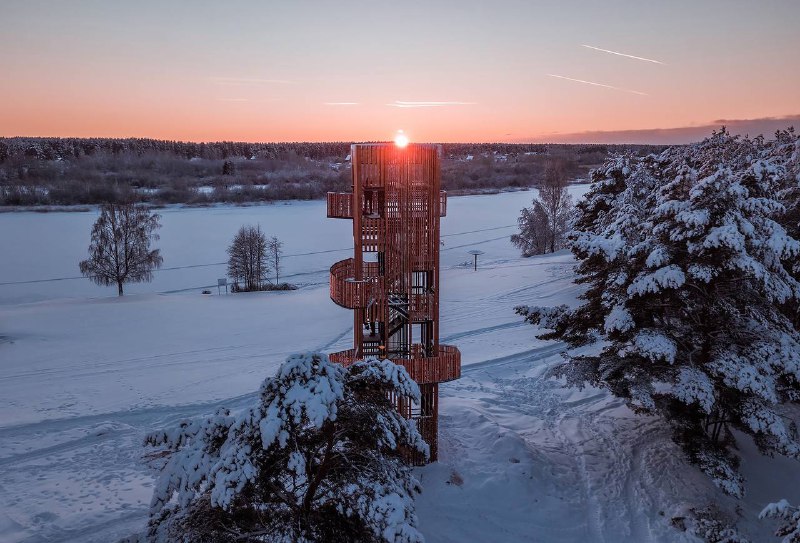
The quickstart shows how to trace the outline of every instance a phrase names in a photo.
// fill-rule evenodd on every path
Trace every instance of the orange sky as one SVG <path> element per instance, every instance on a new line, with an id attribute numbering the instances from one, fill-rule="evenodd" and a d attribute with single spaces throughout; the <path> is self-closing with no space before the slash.
<path id="1" fill-rule="evenodd" d="M 759 119 L 800 114 L 800 72 L 796 55 L 800 48 L 800 2 L 727 0 L 655 2 L 608 1 L 311 2 L 71 1 L 4 0 L 0 58 L 4 74 L 0 92 L 0 136 L 133 136 L 188 140 L 312 141 L 389 139 L 397 129 L 404 129 L 414 141 L 502 141 L 613 140 L 621 131 L 713 125 L 716 119 Z M 646 132 L 657 141 L 664 133 Z"/>

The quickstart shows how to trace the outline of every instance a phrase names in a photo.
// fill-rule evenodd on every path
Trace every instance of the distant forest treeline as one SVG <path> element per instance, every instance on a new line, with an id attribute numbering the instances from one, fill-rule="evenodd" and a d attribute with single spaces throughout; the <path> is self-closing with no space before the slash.
<path id="1" fill-rule="evenodd" d="M 148 139 L 72 138 L 18 138 L 0 138 L 0 206 L 21 206 L 93 204 L 131 200 L 157 204 L 203 204 L 217 202 L 245 202 L 322 198 L 327 191 L 347 191 L 350 185 L 349 142 L 248 143 L 244 142 L 222 142 L 200 143 Z M 537 186 L 541 181 L 545 166 L 550 160 L 562 162 L 571 179 L 580 179 L 611 154 L 633 148 L 639 155 L 664 149 L 658 146 L 479 143 L 444 143 L 443 147 L 442 188 L 456 194 Z"/>

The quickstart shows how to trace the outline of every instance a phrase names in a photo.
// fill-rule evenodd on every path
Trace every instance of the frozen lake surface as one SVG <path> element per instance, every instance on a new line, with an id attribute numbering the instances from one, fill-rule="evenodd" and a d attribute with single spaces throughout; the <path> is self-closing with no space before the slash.
<path id="1" fill-rule="evenodd" d="M 151 283 L 125 285 L 125 294 L 191 292 L 211 287 L 216 291 L 217 279 L 226 275 L 227 248 L 240 226 L 259 223 L 267 236 L 275 235 L 284 242 L 285 259 L 282 274 L 288 281 L 300 284 L 327 282 L 327 272 L 331 264 L 348 256 L 352 248 L 352 221 L 327 219 L 325 201 L 293 201 L 249 207 L 223 206 L 204 208 L 169 208 L 160 210 L 162 227 L 158 232 L 161 239 L 152 245 L 160 249 L 165 261 Z M 117 287 L 100 287 L 79 276 L 78 262 L 87 257 L 91 228 L 98 215 L 97 211 L 40 213 L 28 212 L 0 213 L 0 304 L 32 302 L 50 299 L 114 296 Z M 515 230 L 520 209 L 529 205 L 536 191 L 521 191 L 482 196 L 451 197 L 448 201 L 448 215 L 442 222 L 443 246 L 442 265 L 453 265 L 471 258 L 466 250 L 500 238 L 508 238 Z M 576 196 L 584 194 L 588 185 L 575 185 L 569 191 Z"/>

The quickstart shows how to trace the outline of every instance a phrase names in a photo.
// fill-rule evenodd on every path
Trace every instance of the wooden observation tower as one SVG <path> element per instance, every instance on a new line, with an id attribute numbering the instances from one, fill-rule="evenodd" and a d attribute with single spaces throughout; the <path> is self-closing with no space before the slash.
<path id="1" fill-rule="evenodd" d="M 404 367 L 420 387 L 422 398 L 418 407 L 401 401 L 397 407 L 403 415 L 416 420 L 422 435 L 430 447 L 432 461 L 438 458 L 438 383 L 460 377 L 460 353 L 457 347 L 439 344 L 439 290 L 440 218 L 446 214 L 446 193 L 440 190 L 440 146 L 424 144 L 356 144 L 351 147 L 353 193 L 327 193 L 327 217 L 353 219 L 354 257 L 335 263 L 330 270 L 330 297 L 337 305 L 354 310 L 354 348 L 329 355 L 332 361 L 346 365 L 369 356 L 388 358 Z"/>

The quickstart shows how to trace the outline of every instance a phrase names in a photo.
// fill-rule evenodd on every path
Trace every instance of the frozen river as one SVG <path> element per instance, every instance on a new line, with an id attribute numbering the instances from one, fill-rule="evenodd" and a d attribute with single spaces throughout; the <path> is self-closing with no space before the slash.
<path id="1" fill-rule="evenodd" d="M 281 275 L 291 282 L 301 284 L 326 282 L 329 265 L 348 256 L 352 247 L 352 221 L 327 219 L 325 201 L 295 201 L 248 207 L 223 206 L 208 208 L 171 208 L 159 210 L 161 217 L 160 240 L 153 245 L 160 248 L 165 261 L 151 283 L 125 285 L 126 294 L 143 293 L 192 292 L 216 285 L 216 280 L 226 275 L 227 247 L 241 225 L 259 224 L 268 236 L 276 236 L 284 242 L 285 261 Z M 97 219 L 97 211 L 40 213 L 28 212 L 0 214 L 0 304 L 15 304 L 63 298 L 103 297 L 116 295 L 116 287 L 100 287 L 79 276 L 78 262 L 86 258 L 92 224 Z M 442 266 L 453 266 L 470 259 L 467 250 L 515 233 L 519 210 L 531 203 L 535 190 L 492 195 L 451 197 L 448 202 L 448 215 L 442 222 L 443 241 Z M 586 192 L 588 185 L 577 185 L 569 189 L 577 197 Z M 501 245 L 508 254 L 494 257 L 515 255 L 515 251 L 510 243 Z"/>

